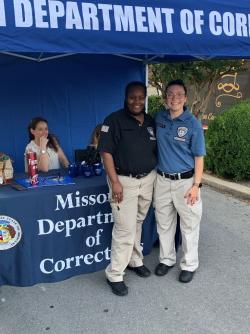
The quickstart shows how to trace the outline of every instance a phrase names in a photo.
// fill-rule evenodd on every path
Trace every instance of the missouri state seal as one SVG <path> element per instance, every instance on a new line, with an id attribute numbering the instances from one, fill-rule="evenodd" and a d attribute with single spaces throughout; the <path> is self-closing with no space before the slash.
<path id="1" fill-rule="evenodd" d="M 17 245 L 19 241 L 20 241 L 22 236 L 22 232 L 20 224 L 14 219 L 8 216 L 2 215 L 0 215 L 0 251 L 9 249 Z"/>

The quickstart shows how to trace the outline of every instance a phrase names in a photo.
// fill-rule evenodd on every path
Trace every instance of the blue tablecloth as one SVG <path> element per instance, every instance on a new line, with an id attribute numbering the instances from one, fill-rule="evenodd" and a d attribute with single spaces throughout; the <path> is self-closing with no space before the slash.
<path id="1" fill-rule="evenodd" d="M 76 183 L 72 185 L 48 187 L 18 191 L 8 186 L 1 186 L 0 192 L 0 285 L 4 284 L 22 286 L 27 286 L 42 282 L 53 282 L 63 280 L 76 275 L 97 271 L 106 267 L 110 259 L 111 234 L 113 222 L 110 206 L 108 202 L 108 190 L 105 175 L 96 177 L 88 178 L 79 177 L 74 179 Z M 142 239 L 144 254 L 149 253 L 157 237 L 152 207 L 144 224 Z"/>

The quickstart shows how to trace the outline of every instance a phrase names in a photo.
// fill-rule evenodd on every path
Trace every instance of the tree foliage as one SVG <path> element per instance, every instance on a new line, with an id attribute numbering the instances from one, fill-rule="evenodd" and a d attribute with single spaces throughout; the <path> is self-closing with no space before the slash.
<path id="1" fill-rule="evenodd" d="M 207 61 L 192 61 L 150 65 L 149 76 L 149 83 L 158 90 L 158 94 L 164 95 L 165 87 L 170 80 L 181 79 L 184 81 L 188 88 L 189 94 L 188 102 L 190 109 L 196 117 L 200 117 L 205 112 L 215 84 L 221 76 L 223 74 L 238 72 L 246 70 L 244 60 L 209 60 Z"/>
<path id="2" fill-rule="evenodd" d="M 155 113 L 162 109 L 163 109 L 164 105 L 162 100 L 162 96 L 152 95 L 148 97 L 148 112 L 153 118 L 155 114 Z"/>

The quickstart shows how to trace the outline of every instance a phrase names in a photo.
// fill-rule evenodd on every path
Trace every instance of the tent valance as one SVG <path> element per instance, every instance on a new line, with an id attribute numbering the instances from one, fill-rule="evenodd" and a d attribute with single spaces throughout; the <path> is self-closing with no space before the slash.
<path id="1" fill-rule="evenodd" d="M 0 51 L 18 53 L 26 52 L 51 53 L 61 54 L 70 53 L 135 55 L 139 59 L 147 59 L 151 61 L 162 61 L 166 58 L 177 57 L 194 58 L 246 58 L 250 56 L 250 6 L 248 0 L 242 0 L 238 3 L 224 0 L 204 0 L 200 2 L 192 0 L 187 2 L 183 0 L 176 1 L 144 0 L 111 0 L 86 2 L 81 0 L 66 1 L 62 0 L 0 0 Z"/>

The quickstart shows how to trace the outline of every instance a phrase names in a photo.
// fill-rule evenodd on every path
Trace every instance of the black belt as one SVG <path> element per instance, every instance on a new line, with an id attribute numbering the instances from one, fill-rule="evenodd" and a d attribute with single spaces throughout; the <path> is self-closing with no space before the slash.
<path id="1" fill-rule="evenodd" d="M 186 172 L 180 173 L 165 173 L 159 170 L 157 170 L 157 173 L 160 174 L 160 175 L 170 179 L 173 180 L 187 179 L 192 177 L 194 174 L 194 169 L 191 170 Z"/>
<path id="2" fill-rule="evenodd" d="M 128 173 L 124 172 L 116 171 L 118 175 L 131 177 L 133 178 L 140 179 L 147 176 L 149 173 L 137 173 L 139 174 L 132 173 Z"/>

